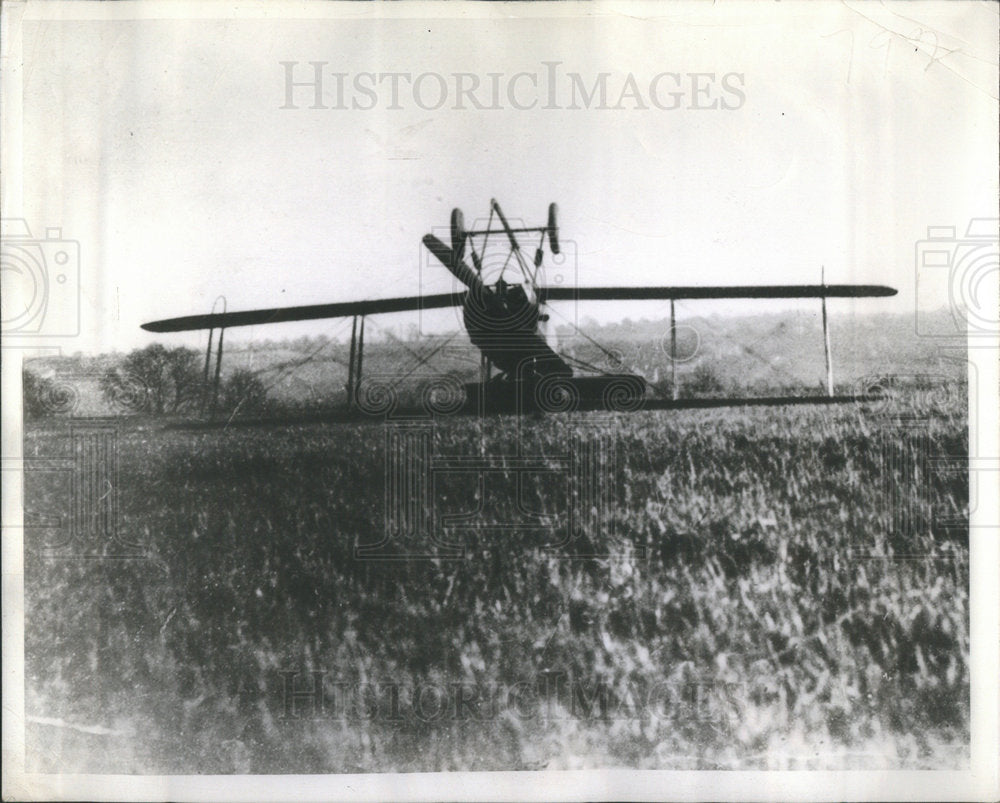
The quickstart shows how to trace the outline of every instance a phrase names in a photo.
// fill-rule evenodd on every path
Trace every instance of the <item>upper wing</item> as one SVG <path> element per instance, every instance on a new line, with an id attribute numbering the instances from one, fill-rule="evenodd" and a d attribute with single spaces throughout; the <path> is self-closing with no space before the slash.
<path id="1" fill-rule="evenodd" d="M 466 295 L 465 291 L 455 293 L 312 305 L 187 316 L 145 323 L 141 328 L 153 332 L 170 332 L 276 323 L 426 309 L 432 309 L 463 305 Z"/>
<path id="2" fill-rule="evenodd" d="M 774 298 L 871 297 L 884 297 L 896 295 L 897 290 L 888 286 L 874 285 L 752 285 L 748 286 L 670 286 L 648 287 L 544 287 L 537 290 L 541 302 L 567 300 L 672 300 L 745 298 L 754 299 Z"/>
<path id="3" fill-rule="evenodd" d="M 749 298 L 885 297 L 895 295 L 897 291 L 893 288 L 879 285 L 751 285 L 742 286 L 581 287 L 540 287 L 538 291 L 539 302 L 567 300 L 663 300 Z M 453 293 L 244 311 L 195 315 L 162 320 L 142 324 L 143 329 L 153 332 L 170 332 L 276 323 L 440 308 L 463 305 L 467 296 L 467 291 Z"/>

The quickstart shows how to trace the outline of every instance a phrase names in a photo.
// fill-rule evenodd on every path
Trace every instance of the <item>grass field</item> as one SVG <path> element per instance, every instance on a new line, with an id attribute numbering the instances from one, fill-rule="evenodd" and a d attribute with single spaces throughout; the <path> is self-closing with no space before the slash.
<path id="1" fill-rule="evenodd" d="M 31 425 L 26 435 L 26 656 L 29 771 L 273 773 L 624 767 L 681 769 L 958 768 L 968 763 L 969 703 L 967 475 L 959 469 L 968 452 L 964 391 L 901 397 L 885 405 L 558 415 L 523 420 L 456 418 L 435 422 L 426 461 L 520 453 L 539 458 L 522 476 L 518 505 L 516 471 L 502 463 L 481 487 L 475 471 L 443 471 L 408 520 L 434 515 L 434 532 L 463 547 L 459 557 L 427 537 L 390 540 L 392 550 L 430 556 L 407 560 L 358 559 L 355 550 L 400 526 L 386 506 L 386 425 L 376 422 L 191 431 L 140 418 L 112 419 L 115 495 L 82 507 L 64 468 L 74 460 L 73 422 L 52 419 Z M 565 545 L 567 510 L 580 507 L 580 486 L 561 481 L 577 450 L 598 442 L 614 445 L 614 456 L 588 463 L 608 487 L 607 509 L 589 496 Z M 87 538 L 113 559 L 88 557 Z"/>

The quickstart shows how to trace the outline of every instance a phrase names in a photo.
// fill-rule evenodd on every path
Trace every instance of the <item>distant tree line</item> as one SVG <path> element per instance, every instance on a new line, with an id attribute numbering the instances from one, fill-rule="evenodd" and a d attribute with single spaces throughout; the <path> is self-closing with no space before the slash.
<path id="1" fill-rule="evenodd" d="M 183 347 L 168 348 L 160 344 L 153 344 L 127 355 L 120 366 L 108 369 L 101 377 L 101 388 L 106 400 L 121 407 L 158 415 L 188 413 L 210 408 L 213 403 L 213 376 L 205 377 L 198 351 Z M 228 374 L 221 383 L 216 403 L 217 411 L 229 415 L 261 412 L 267 403 L 267 391 L 261 379 L 252 372 L 245 369 L 238 369 Z"/>
<path id="2" fill-rule="evenodd" d="M 117 365 L 105 369 L 99 376 L 99 387 L 104 400 L 118 413 L 140 413 L 156 415 L 190 414 L 210 410 L 214 404 L 216 412 L 221 415 L 260 414 L 269 408 L 267 389 L 261 379 L 251 371 L 242 368 L 231 372 L 220 382 L 218 398 L 214 400 L 214 376 L 205 377 L 199 354 L 196 350 L 183 347 L 168 348 L 160 344 L 154 344 L 132 351 Z M 69 411 L 62 397 L 72 390 L 68 385 L 26 369 L 23 374 L 23 400 L 25 416 L 28 420 Z"/>

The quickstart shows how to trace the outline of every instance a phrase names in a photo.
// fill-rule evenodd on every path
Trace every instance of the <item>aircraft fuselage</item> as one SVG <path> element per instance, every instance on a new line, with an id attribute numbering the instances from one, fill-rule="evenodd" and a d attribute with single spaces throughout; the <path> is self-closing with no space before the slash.
<path id="1" fill-rule="evenodd" d="M 463 309 L 463 322 L 472 342 L 486 357 L 510 379 L 529 380 L 552 376 L 572 376 L 572 370 L 549 345 L 539 327 L 541 316 L 538 303 L 521 284 L 509 284 L 501 280 L 493 287 L 482 285 L 469 291 Z"/>

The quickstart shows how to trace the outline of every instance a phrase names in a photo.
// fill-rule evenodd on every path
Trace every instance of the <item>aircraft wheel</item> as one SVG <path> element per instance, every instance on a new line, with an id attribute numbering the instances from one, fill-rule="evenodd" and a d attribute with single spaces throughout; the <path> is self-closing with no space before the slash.
<path id="1" fill-rule="evenodd" d="M 547 232 L 549 239 L 551 249 L 553 254 L 560 254 L 560 248 L 558 238 L 558 234 L 557 217 L 558 207 L 556 203 L 551 203 L 548 212 L 548 219 Z"/>

